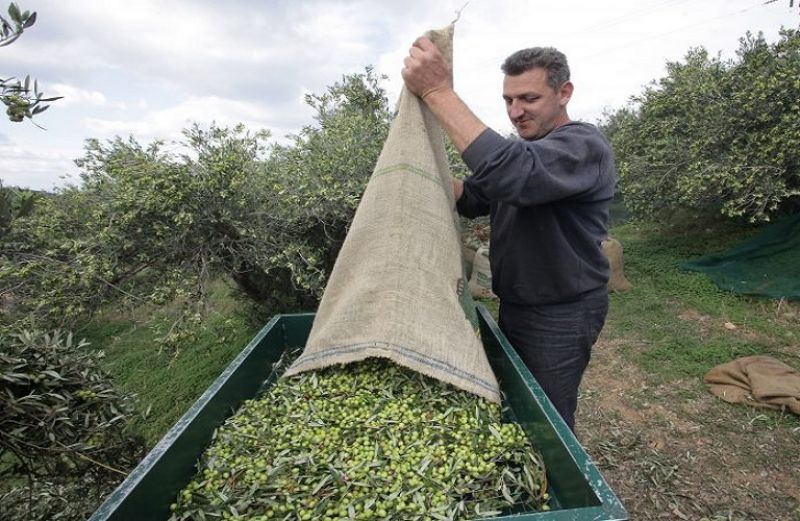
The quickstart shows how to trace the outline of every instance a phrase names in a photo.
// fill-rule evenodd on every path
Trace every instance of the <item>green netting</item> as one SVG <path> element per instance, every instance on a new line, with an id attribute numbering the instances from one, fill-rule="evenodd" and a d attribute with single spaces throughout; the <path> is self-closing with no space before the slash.
<path id="1" fill-rule="evenodd" d="M 765 228 L 758 234 L 752 238 L 725 252 L 705 256 L 682 264 L 684 269 L 705 273 L 721 288 L 737 293 L 800 300 L 800 213 L 785 218 Z"/>

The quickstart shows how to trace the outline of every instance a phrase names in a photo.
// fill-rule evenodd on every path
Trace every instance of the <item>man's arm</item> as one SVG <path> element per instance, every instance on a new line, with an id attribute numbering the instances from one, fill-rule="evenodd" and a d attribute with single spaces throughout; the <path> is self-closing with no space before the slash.
<path id="1" fill-rule="evenodd" d="M 463 152 L 487 127 L 482 121 L 478 119 L 454 91 L 452 85 L 452 75 L 437 47 L 427 38 L 421 37 L 414 42 L 408 57 L 404 61 L 405 67 L 402 71 L 403 78 L 408 89 L 422 99 L 428 106 L 444 129 L 459 152 Z"/>
<path id="2" fill-rule="evenodd" d="M 431 92 L 423 99 L 431 110 L 450 138 L 453 144 L 460 153 L 464 151 L 487 127 L 469 108 L 458 96 L 453 89 L 449 89 Z"/>

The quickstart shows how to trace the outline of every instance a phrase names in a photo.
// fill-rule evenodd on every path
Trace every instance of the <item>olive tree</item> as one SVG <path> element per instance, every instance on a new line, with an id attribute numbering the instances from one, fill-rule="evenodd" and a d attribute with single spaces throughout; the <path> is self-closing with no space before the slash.
<path id="1" fill-rule="evenodd" d="M 327 279 L 387 135 L 392 116 L 380 79 L 370 67 L 363 74 L 346 76 L 321 95 L 308 95 L 305 100 L 316 112 L 316 124 L 303 128 L 288 145 L 275 147 L 265 168 L 274 180 L 273 188 L 277 193 L 275 213 L 283 218 L 284 229 L 281 238 L 281 251 L 271 260 L 289 269 L 292 275 L 291 282 L 300 292 L 313 296 L 315 301 L 321 296 Z"/>
<path id="2" fill-rule="evenodd" d="M 132 139 L 87 140 L 84 157 L 76 161 L 82 170 L 80 184 L 61 189 L 56 195 L 40 200 L 31 216 L 15 219 L 4 239 L 3 255 L 0 259 L 0 291 L 13 292 L 15 316 L 35 316 L 42 326 L 71 328 L 105 303 L 125 304 L 164 303 L 179 298 L 186 304 L 182 321 L 197 320 L 197 302 L 202 302 L 207 281 L 215 271 L 223 267 L 235 275 L 248 268 L 240 259 L 254 234 L 252 214 L 267 203 L 252 189 L 253 179 L 261 174 L 259 159 L 266 134 L 251 134 L 242 127 L 227 129 L 214 126 L 207 130 L 194 126 L 184 132 L 193 157 L 164 152 L 164 143 L 156 142 L 144 147 Z"/>
<path id="3" fill-rule="evenodd" d="M 664 208 L 688 208 L 718 212 L 730 217 L 747 219 L 753 222 L 769 220 L 771 216 L 792 211 L 800 193 L 800 84 L 800 31 L 782 30 L 779 42 L 768 44 L 761 35 L 741 38 L 736 59 L 724 61 L 701 48 L 690 50 L 682 62 L 667 63 L 667 76 L 653 83 L 628 106 L 609 115 L 603 125 L 617 156 L 620 187 L 629 210 L 642 217 Z"/>
<path id="4" fill-rule="evenodd" d="M 391 115 L 377 76 L 369 69 L 365 73 L 347 76 L 320 95 L 308 95 L 307 102 L 316 110 L 316 123 L 303 129 L 286 145 L 269 147 L 267 132 L 250 132 L 242 126 L 231 128 L 193 126 L 184 132 L 185 153 L 168 152 L 160 141 L 144 146 L 132 139 L 87 140 L 85 156 L 77 161 L 82 171 L 80 182 L 38 202 L 33 214 L 13 220 L 2 242 L 0 257 L 0 293 L 13 294 L 15 317 L 36 316 L 44 325 L 69 328 L 106 303 L 124 304 L 182 302 L 185 307 L 174 328 L 175 343 L 201 319 L 207 284 L 212 277 L 227 276 L 252 300 L 282 311 L 309 309 L 315 307 L 385 137 Z"/>

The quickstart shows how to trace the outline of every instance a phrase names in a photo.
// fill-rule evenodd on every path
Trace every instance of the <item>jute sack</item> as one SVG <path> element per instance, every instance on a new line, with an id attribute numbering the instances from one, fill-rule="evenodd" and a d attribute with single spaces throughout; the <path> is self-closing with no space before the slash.
<path id="1" fill-rule="evenodd" d="M 472 270 L 469 282 L 469 287 L 471 294 L 474 298 L 497 298 L 492 289 L 492 278 L 489 255 L 489 245 L 483 245 L 477 251 L 473 260 Z"/>
<path id="2" fill-rule="evenodd" d="M 398 112 L 328 281 L 304 352 L 286 372 L 287 376 L 336 364 L 344 364 L 374 357 L 382 357 L 495 402 L 500 402 L 499 388 L 482 346 L 458 301 L 465 295 L 458 223 L 441 129 L 432 113 L 415 95 L 403 89 L 398 104 Z M 453 25 L 427 34 L 451 65 Z"/>
<path id="3" fill-rule="evenodd" d="M 730 403 L 741 403 L 753 406 L 779 410 L 786 410 L 800 416 L 800 371 L 770 356 L 757 355 L 739 358 L 714 367 L 705 374 L 704 380 L 713 394 Z"/>
<path id="4" fill-rule="evenodd" d="M 627 291 L 633 287 L 626 277 L 624 273 L 623 250 L 622 246 L 618 240 L 609 237 L 601 243 L 602 248 L 608 259 L 610 267 L 610 275 L 608 285 L 610 291 L 618 292 Z"/>

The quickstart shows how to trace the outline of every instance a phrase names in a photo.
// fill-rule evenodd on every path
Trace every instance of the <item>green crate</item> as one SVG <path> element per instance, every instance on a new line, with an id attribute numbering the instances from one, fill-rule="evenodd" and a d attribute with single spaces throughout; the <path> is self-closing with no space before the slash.
<path id="1" fill-rule="evenodd" d="M 287 348 L 304 346 L 312 325 L 314 314 L 276 315 L 254 338 L 91 517 L 89 521 L 164 521 L 170 516 L 169 506 L 196 473 L 195 464 L 210 443 L 213 431 L 246 400 L 254 397 L 275 380 L 269 370 Z M 522 427 L 542 455 L 547 471 L 552 511 L 518 514 L 494 518 L 521 521 L 623 521 L 628 519 L 626 511 L 589 457 L 559 415 L 483 306 L 478 306 L 482 342 L 514 418 Z"/>

